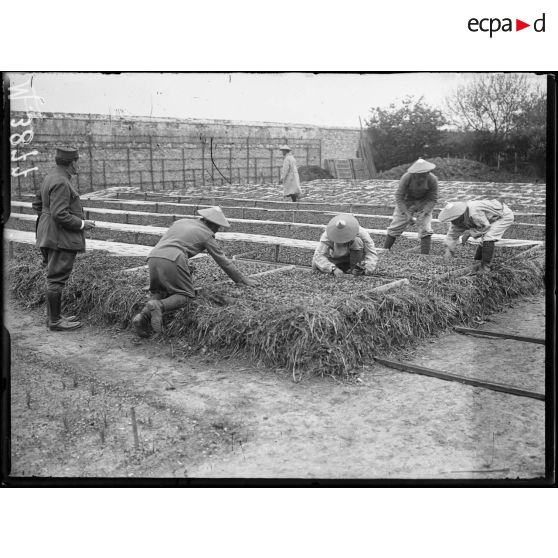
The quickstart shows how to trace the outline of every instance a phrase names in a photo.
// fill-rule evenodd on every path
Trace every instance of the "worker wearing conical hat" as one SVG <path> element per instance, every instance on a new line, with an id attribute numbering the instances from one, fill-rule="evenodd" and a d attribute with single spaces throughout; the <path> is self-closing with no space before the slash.
<path id="1" fill-rule="evenodd" d="M 337 277 L 345 277 L 362 274 L 371 275 L 375 270 L 378 259 L 376 248 L 368 232 L 360 226 L 357 219 L 352 214 L 339 214 L 331 219 L 326 228 L 315 251 L 312 262 L 312 267 L 324 273 L 331 274 Z"/>
<path id="2" fill-rule="evenodd" d="M 202 217 L 198 219 L 182 219 L 175 221 L 151 251 L 148 256 L 151 298 L 139 314 L 134 317 L 132 322 L 137 334 L 143 337 L 149 336 L 149 324 L 157 334 L 162 331 L 162 313 L 180 308 L 186 305 L 189 298 L 195 298 L 195 291 L 188 262 L 189 258 L 205 250 L 235 283 L 251 286 L 257 284 L 252 280 L 245 277 L 222 251 L 216 241 L 215 234 L 221 227 L 229 229 L 230 225 L 220 207 L 210 207 L 196 211 Z"/>
<path id="3" fill-rule="evenodd" d="M 460 237 L 463 245 L 471 238 L 481 241 L 474 256 L 475 261 L 474 270 L 482 272 L 490 272 L 490 265 L 493 258 L 495 243 L 502 238 L 507 229 L 513 224 L 514 215 L 511 209 L 504 203 L 495 199 L 488 200 L 460 201 L 449 203 L 443 208 L 438 217 L 439 221 L 450 224 L 445 241 L 446 247 L 445 258 L 448 260 L 455 255 L 455 250 L 459 242 Z"/>
<path id="4" fill-rule="evenodd" d="M 434 164 L 419 158 L 400 179 L 398 188 L 395 195 L 396 205 L 391 224 L 387 229 L 387 235 L 384 248 L 389 250 L 397 239 L 409 225 L 417 223 L 418 235 L 421 241 L 421 254 L 429 254 L 431 246 L 431 238 L 433 231 L 431 227 L 432 211 L 438 199 L 438 182 L 436 176 L 430 172 L 435 168 Z"/>
<path id="5" fill-rule="evenodd" d="M 302 193 L 300 186 L 300 181 L 295 158 L 292 154 L 291 149 L 288 145 L 284 144 L 280 148 L 284 158 L 280 176 L 280 184 L 283 184 L 284 197 L 290 197 L 293 202 L 296 202 L 300 197 Z"/>

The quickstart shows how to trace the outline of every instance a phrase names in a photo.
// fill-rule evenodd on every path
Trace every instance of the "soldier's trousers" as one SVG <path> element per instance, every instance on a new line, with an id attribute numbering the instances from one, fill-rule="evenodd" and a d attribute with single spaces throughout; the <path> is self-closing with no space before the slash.
<path id="1" fill-rule="evenodd" d="M 47 278 L 47 290 L 54 292 L 61 292 L 70 276 L 75 261 L 76 253 L 75 251 L 63 250 L 58 250 L 48 249 Z"/>

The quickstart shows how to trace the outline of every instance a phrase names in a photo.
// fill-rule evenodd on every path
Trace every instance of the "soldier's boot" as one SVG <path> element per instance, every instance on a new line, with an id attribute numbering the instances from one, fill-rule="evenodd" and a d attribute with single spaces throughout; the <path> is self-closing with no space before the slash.
<path id="1" fill-rule="evenodd" d="M 61 300 L 62 296 L 61 292 L 51 291 L 47 291 L 48 324 L 49 329 L 52 331 L 70 331 L 82 327 L 82 323 L 78 321 L 68 321 L 62 318 L 60 311 L 61 305 Z"/>
<path id="2" fill-rule="evenodd" d="M 421 238 L 421 254 L 428 254 L 430 253 L 432 238 L 431 236 L 426 236 Z"/>
<path id="3" fill-rule="evenodd" d="M 384 245 L 384 249 L 390 250 L 397 238 L 388 234 L 386 237 L 386 239 Z"/>

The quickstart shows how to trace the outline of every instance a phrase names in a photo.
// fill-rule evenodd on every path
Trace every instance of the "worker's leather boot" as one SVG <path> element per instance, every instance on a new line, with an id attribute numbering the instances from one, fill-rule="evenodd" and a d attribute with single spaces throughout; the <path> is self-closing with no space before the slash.
<path id="1" fill-rule="evenodd" d="M 150 318 L 151 326 L 156 333 L 161 333 L 162 331 L 163 305 L 161 301 L 152 299 L 147 303 L 145 307 L 150 313 Z"/>
<path id="2" fill-rule="evenodd" d="M 388 234 L 386 237 L 386 239 L 384 245 L 384 249 L 390 250 L 397 238 Z"/>
<path id="3" fill-rule="evenodd" d="M 145 338 L 149 337 L 150 312 L 145 306 L 141 312 L 135 315 L 132 320 L 132 325 L 137 335 Z"/>
<path id="4" fill-rule="evenodd" d="M 47 291 L 48 324 L 49 329 L 52 331 L 69 331 L 77 329 L 82 326 L 82 322 L 73 321 L 69 321 L 61 317 L 60 311 L 61 303 L 61 292 L 51 291 Z"/>
<path id="5" fill-rule="evenodd" d="M 495 242 L 494 241 L 482 242 L 482 252 L 481 269 L 486 271 L 490 271 L 491 267 L 490 266 L 493 256 L 494 252 Z"/>
<path id="6" fill-rule="evenodd" d="M 483 250 L 482 242 L 477 248 L 475 253 L 474 260 L 482 260 Z"/>
<path id="7" fill-rule="evenodd" d="M 428 254 L 430 253 L 432 237 L 430 236 L 426 236 L 421 238 L 421 254 Z"/>

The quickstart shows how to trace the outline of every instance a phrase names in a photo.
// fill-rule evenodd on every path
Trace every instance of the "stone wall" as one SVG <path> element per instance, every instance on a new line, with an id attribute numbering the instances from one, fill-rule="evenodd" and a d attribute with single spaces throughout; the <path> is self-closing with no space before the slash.
<path id="1" fill-rule="evenodd" d="M 118 185 L 137 186 L 144 190 L 163 190 L 203 185 L 210 191 L 212 186 L 229 182 L 246 184 L 278 181 L 282 158 L 278 147 L 285 142 L 289 144 L 299 165 L 322 165 L 323 159 L 356 157 L 360 130 L 353 128 L 318 127 L 298 124 L 262 123 L 230 121 L 135 117 L 113 117 L 102 115 L 43 113 L 26 126 L 12 126 L 12 134 L 33 130 L 25 136 L 31 142 L 15 146 L 14 157 L 20 160 L 12 163 L 12 189 L 19 191 L 33 191 L 39 187 L 43 177 L 53 165 L 54 151 L 56 145 L 71 145 L 80 148 L 80 172 L 75 182 L 82 192 Z M 20 119 L 29 122 L 26 113 L 13 112 L 11 116 L 13 125 Z M 34 171 L 14 176 L 34 167 L 38 168 Z M 22 160 L 26 153 L 32 154 Z"/>

